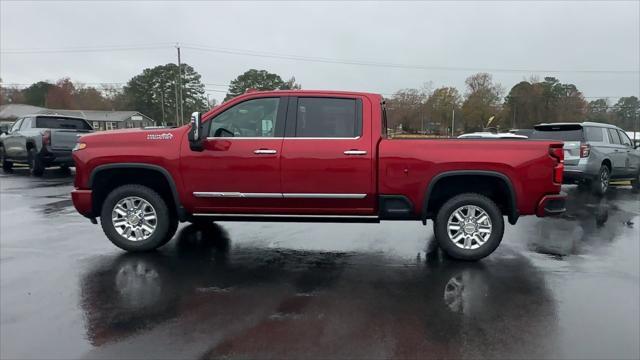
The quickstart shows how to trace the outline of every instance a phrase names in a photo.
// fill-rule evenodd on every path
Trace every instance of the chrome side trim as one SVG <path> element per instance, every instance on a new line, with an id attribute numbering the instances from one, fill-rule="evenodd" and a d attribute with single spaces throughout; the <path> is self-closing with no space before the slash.
<path id="1" fill-rule="evenodd" d="M 366 194 L 353 194 L 331 193 L 284 193 L 283 196 L 285 198 L 294 198 L 323 199 L 362 199 L 366 197 Z"/>
<path id="2" fill-rule="evenodd" d="M 357 140 L 361 138 L 362 137 L 359 136 L 355 137 L 285 137 L 286 140 Z"/>
<path id="3" fill-rule="evenodd" d="M 233 139 L 242 140 L 281 140 L 284 138 L 282 137 L 208 137 L 205 139 L 210 140 L 229 140 Z"/>
<path id="4" fill-rule="evenodd" d="M 361 135 L 356 137 L 207 137 L 206 140 L 228 140 L 232 139 L 243 140 L 266 140 L 268 139 L 273 140 L 280 140 L 284 139 L 289 140 L 357 140 L 361 138 Z"/>
<path id="5" fill-rule="evenodd" d="M 229 192 L 194 192 L 193 195 L 199 198 L 283 198 L 283 195 L 280 193 L 251 193 Z"/>
<path id="6" fill-rule="evenodd" d="M 379 217 L 375 215 L 299 215 L 277 214 L 249 214 L 245 213 L 235 214 L 205 213 L 194 213 L 193 216 L 220 217 L 253 217 L 276 218 L 324 218 L 347 219 L 378 219 Z"/>
<path id="7" fill-rule="evenodd" d="M 193 196 L 200 198 L 277 198 L 300 199 L 362 199 L 366 197 L 366 194 L 353 194 L 331 193 L 256 193 L 226 192 L 193 192 Z"/>

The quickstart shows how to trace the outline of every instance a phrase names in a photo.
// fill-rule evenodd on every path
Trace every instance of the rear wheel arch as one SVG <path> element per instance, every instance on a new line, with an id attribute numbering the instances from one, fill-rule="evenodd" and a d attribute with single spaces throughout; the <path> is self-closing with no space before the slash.
<path id="1" fill-rule="evenodd" d="M 612 164 L 610 160 L 610 159 L 607 158 L 602 161 L 601 165 L 604 165 L 608 167 L 609 169 L 610 174 L 612 170 Z"/>
<path id="2" fill-rule="evenodd" d="M 426 188 L 423 201 L 422 216 L 423 223 L 428 218 L 434 218 L 440 206 L 449 199 L 459 194 L 470 192 L 474 192 L 488 197 L 499 205 L 504 215 L 507 215 L 510 224 L 515 224 L 519 216 L 517 204 L 517 195 L 513 184 L 510 178 L 506 175 L 502 173 L 494 171 L 474 170 L 455 170 L 440 173 L 433 177 Z M 497 185 L 501 188 L 498 192 L 490 193 L 481 189 L 490 185 L 492 186 Z M 466 187 L 455 188 L 460 181 L 467 181 Z M 442 181 L 445 179 L 452 180 L 448 183 Z M 472 183 L 471 187 L 467 186 Z"/>
<path id="3" fill-rule="evenodd" d="M 98 166 L 91 172 L 88 183 L 88 187 L 93 190 L 93 202 L 94 214 L 99 214 L 103 203 L 108 194 L 116 188 L 122 185 L 129 184 L 137 184 L 146 186 L 161 194 L 174 214 L 183 222 L 186 218 L 186 213 L 181 204 L 179 196 L 175 182 L 171 174 L 163 167 L 156 165 L 140 163 L 118 163 L 116 164 L 107 164 Z M 148 175 L 160 175 L 160 177 L 154 177 Z"/>

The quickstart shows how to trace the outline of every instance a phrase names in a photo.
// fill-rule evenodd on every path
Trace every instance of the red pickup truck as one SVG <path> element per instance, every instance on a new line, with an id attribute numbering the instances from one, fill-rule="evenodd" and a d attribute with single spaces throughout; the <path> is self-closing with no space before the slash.
<path id="1" fill-rule="evenodd" d="M 75 189 L 71 196 L 77 211 L 95 223 L 98 216 L 105 234 L 116 246 L 129 251 L 148 251 L 162 246 L 173 237 L 179 221 L 260 221 L 377 222 L 384 220 L 433 220 L 435 236 L 441 248 L 455 259 L 476 260 L 491 254 L 502 240 L 505 216 L 514 225 L 520 215 L 554 215 L 564 211 L 565 196 L 561 191 L 563 168 L 562 142 L 542 141 L 464 139 L 392 139 L 387 135 L 386 114 L 383 98 L 375 93 L 291 90 L 287 91 L 247 92 L 204 114 L 194 113 L 190 125 L 172 129 L 110 131 L 81 136 L 73 154 L 76 165 Z"/>

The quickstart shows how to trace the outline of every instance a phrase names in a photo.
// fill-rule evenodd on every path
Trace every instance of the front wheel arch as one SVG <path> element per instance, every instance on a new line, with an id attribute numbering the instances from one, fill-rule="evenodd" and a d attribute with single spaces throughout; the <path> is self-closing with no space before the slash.
<path id="1" fill-rule="evenodd" d="M 124 172 L 141 171 L 157 174 L 164 180 L 169 191 L 169 195 L 165 199 L 170 205 L 173 210 L 180 221 L 186 221 L 187 215 L 185 210 L 181 203 L 176 184 L 171 174 L 164 168 L 157 165 L 141 163 L 116 163 L 112 164 L 107 164 L 98 166 L 93 169 L 89 177 L 88 184 L 88 188 L 93 189 L 94 212 L 99 215 L 101 204 L 108 195 L 101 190 L 101 181 L 103 177 L 113 175 Z M 140 176 L 134 176 L 129 178 L 118 177 L 123 182 L 120 184 L 110 183 L 111 190 L 119 185 L 130 184 L 137 184 L 147 186 L 151 185 L 140 180 Z M 152 186 L 150 187 L 164 195 L 165 192 Z"/>

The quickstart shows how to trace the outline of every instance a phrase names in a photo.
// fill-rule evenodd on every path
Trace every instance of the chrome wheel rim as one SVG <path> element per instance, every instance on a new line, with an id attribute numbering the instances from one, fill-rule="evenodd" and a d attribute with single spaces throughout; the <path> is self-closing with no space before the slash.
<path id="1" fill-rule="evenodd" d="M 139 197 L 125 197 L 117 202 L 112 211 L 112 224 L 120 236 L 130 241 L 142 241 L 147 239 L 153 235 L 157 226 L 157 215 L 153 206 L 147 201 Z"/>
<path id="2" fill-rule="evenodd" d="M 609 179 L 608 170 L 605 168 L 601 173 L 600 178 L 601 182 L 601 186 L 603 193 L 608 187 L 609 183 Z"/>
<path id="3" fill-rule="evenodd" d="M 469 250 L 477 249 L 484 245 L 490 237 L 492 232 L 492 224 L 488 213 L 483 209 L 474 205 L 464 205 L 455 210 L 448 219 L 447 226 L 447 230 L 449 238 L 458 248 Z"/>

